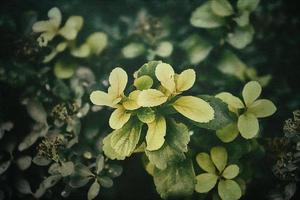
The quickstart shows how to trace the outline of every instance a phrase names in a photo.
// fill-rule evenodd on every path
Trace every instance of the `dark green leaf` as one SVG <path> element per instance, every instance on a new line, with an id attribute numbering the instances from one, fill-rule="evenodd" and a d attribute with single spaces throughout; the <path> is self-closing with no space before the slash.
<path id="1" fill-rule="evenodd" d="M 213 130 L 217 130 L 225 126 L 234 121 L 234 117 L 230 112 L 228 109 L 228 105 L 219 99 L 213 96 L 205 95 L 201 95 L 197 96 L 208 102 L 213 108 L 215 112 L 214 115 L 214 119 L 210 121 L 207 123 L 201 123 L 193 122 L 193 124 L 202 128 Z"/>
<path id="2" fill-rule="evenodd" d="M 140 77 L 144 75 L 147 75 L 151 77 L 153 81 L 156 80 L 157 80 L 155 75 L 155 71 L 156 67 L 159 63 L 163 63 L 160 61 L 151 61 L 147 63 L 142 66 L 136 73 L 136 78 Z"/>
<path id="3" fill-rule="evenodd" d="M 190 136 L 188 130 L 188 128 L 182 123 L 177 123 L 173 120 L 169 120 L 167 123 L 167 132 L 164 145 L 159 149 L 154 151 L 150 151 L 146 150 L 145 152 L 149 159 L 151 163 L 155 165 L 157 168 L 161 169 L 165 169 L 169 163 L 176 161 L 184 160 L 185 158 L 184 152 L 187 152 L 187 144 L 188 144 L 190 140 Z"/>
<path id="4" fill-rule="evenodd" d="M 92 200 L 93 199 L 98 195 L 100 190 L 100 186 L 97 180 L 95 180 L 93 184 L 91 186 L 88 191 L 88 195 L 86 196 L 88 196 L 88 200 Z"/>
<path id="5" fill-rule="evenodd" d="M 33 100 L 29 100 L 26 107 L 27 109 L 27 111 L 31 117 L 33 119 L 37 122 L 44 123 L 46 123 L 47 118 L 47 114 L 43 106 L 40 102 L 37 101 L 32 99 Z"/>
<path id="6" fill-rule="evenodd" d="M 184 161 L 177 163 L 172 163 L 174 164 L 168 166 L 166 169 L 162 170 L 155 168 L 153 176 L 154 177 L 154 181 L 156 188 L 159 193 L 161 197 L 165 199 L 169 197 L 177 197 L 175 198 L 181 197 L 188 196 L 192 194 L 194 190 L 195 184 L 195 175 L 192 163 L 190 160 L 184 160 Z"/>

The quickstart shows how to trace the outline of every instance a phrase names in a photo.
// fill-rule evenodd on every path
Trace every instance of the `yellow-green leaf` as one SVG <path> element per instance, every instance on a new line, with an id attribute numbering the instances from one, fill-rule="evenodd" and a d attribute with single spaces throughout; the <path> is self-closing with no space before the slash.
<path id="1" fill-rule="evenodd" d="M 128 80 L 127 74 L 122 68 L 116 67 L 118 68 L 113 69 L 109 76 L 110 90 L 108 91 L 110 95 L 116 98 L 122 96 L 124 91 Z"/>
<path id="2" fill-rule="evenodd" d="M 216 134 L 221 141 L 225 143 L 231 142 L 232 141 L 237 137 L 239 132 L 237 126 L 237 124 L 236 123 L 232 123 L 216 131 Z"/>
<path id="3" fill-rule="evenodd" d="M 155 119 L 156 115 L 155 117 L 155 111 L 152 109 L 148 107 L 144 107 L 146 108 L 142 108 L 138 110 L 137 115 L 138 118 L 141 122 L 146 123 L 152 123 Z"/>
<path id="4" fill-rule="evenodd" d="M 134 85 L 138 90 L 142 90 L 149 89 L 152 87 L 153 83 L 153 81 L 151 77 L 147 75 L 142 75 L 144 76 L 141 76 L 135 79 L 134 81 Z"/>
<path id="5" fill-rule="evenodd" d="M 32 28 L 34 32 L 38 32 L 51 31 L 51 28 L 55 28 L 57 29 L 60 25 L 62 16 L 60 10 L 56 7 L 52 7 L 48 12 L 48 14 L 49 20 L 45 21 L 40 21 L 35 23 Z M 55 31 L 55 29 L 52 29 L 52 31 Z"/>
<path id="6" fill-rule="evenodd" d="M 62 79 L 66 79 L 72 77 L 75 71 L 75 67 L 74 64 L 66 62 L 60 61 L 59 61 L 55 63 L 54 69 L 54 73 L 57 78 Z"/>
<path id="7" fill-rule="evenodd" d="M 243 11 L 250 11 L 250 12 L 255 10 L 257 7 L 260 1 L 261 0 L 238 0 L 237 5 L 238 10 Z"/>
<path id="8" fill-rule="evenodd" d="M 181 73 L 179 75 L 175 76 L 176 87 L 176 91 L 178 92 L 182 92 L 190 89 L 194 84 L 196 79 L 196 75 L 194 70 L 192 69 L 188 69 L 186 70 L 185 70 Z"/>
<path id="9" fill-rule="evenodd" d="M 211 3 L 211 7 L 213 12 L 217 15 L 223 17 L 232 15 L 234 12 L 232 7 L 229 1 L 227 0 L 212 0 Z"/>
<path id="10" fill-rule="evenodd" d="M 242 136 L 247 139 L 250 139 L 256 136 L 259 130 L 259 124 L 257 119 L 254 115 L 250 113 L 248 113 L 241 115 L 238 119 L 238 128 Z"/>
<path id="11" fill-rule="evenodd" d="M 196 177 L 197 182 L 195 186 L 195 190 L 200 193 L 206 193 L 213 189 L 217 183 L 218 177 L 217 175 L 208 173 L 203 173 L 205 174 L 201 174 Z"/>
<path id="12" fill-rule="evenodd" d="M 131 120 L 125 124 L 121 129 L 118 129 L 112 132 L 110 140 L 111 140 L 111 147 L 114 151 L 114 152 L 117 156 L 114 157 L 119 158 L 124 158 L 131 155 L 134 151 L 140 139 L 141 125 L 142 124 L 137 121 Z"/>
<path id="13" fill-rule="evenodd" d="M 215 146 L 217 147 L 213 147 L 210 152 L 211 158 L 213 162 L 219 171 L 220 172 L 222 172 L 225 167 L 227 164 L 227 159 L 228 155 L 226 150 L 225 148 L 220 146 Z"/>
<path id="14" fill-rule="evenodd" d="M 216 169 L 213 162 L 212 161 L 210 157 L 207 153 L 200 153 L 196 156 L 196 160 L 198 164 L 203 170 L 212 174 L 215 174 L 216 170 Z"/>
<path id="15" fill-rule="evenodd" d="M 153 151 L 158 149 L 164 144 L 166 132 L 166 121 L 164 117 L 160 116 L 159 116 L 151 123 L 147 124 L 148 126 L 148 130 L 146 136 L 146 141 L 147 145 L 146 149 L 150 151 Z"/>
<path id="16" fill-rule="evenodd" d="M 86 44 L 83 44 L 77 48 L 72 49 L 71 51 L 71 55 L 75 57 L 81 58 L 85 58 L 89 56 L 91 52 L 91 50 L 90 46 Z"/>
<path id="17" fill-rule="evenodd" d="M 113 98 L 112 100 L 111 96 L 106 93 L 102 91 L 93 91 L 90 96 L 90 99 L 93 104 L 101 106 L 104 105 L 112 107 L 113 103 Z"/>
<path id="18" fill-rule="evenodd" d="M 191 25 L 202 28 L 216 28 L 222 26 L 224 23 L 225 22 L 223 17 L 217 16 L 219 15 L 214 14 L 211 8 L 211 2 L 208 1 L 206 2 L 200 6 L 194 11 L 193 12 L 191 17 L 190 20 Z"/>
<path id="19" fill-rule="evenodd" d="M 88 36 L 87 41 L 86 39 L 86 44 L 88 44 L 90 48 L 92 53 L 96 55 L 99 55 L 104 49 L 107 45 L 107 35 L 105 33 L 101 32 L 95 32 Z"/>
<path id="20" fill-rule="evenodd" d="M 238 200 L 241 196 L 242 195 L 240 186 L 234 181 L 232 180 L 220 180 L 219 184 L 218 185 L 218 193 L 222 200 Z"/>
<path id="21" fill-rule="evenodd" d="M 140 107 L 137 103 L 138 95 L 139 97 L 140 91 L 138 90 L 134 90 L 136 91 L 131 92 L 126 100 L 127 101 L 124 101 L 122 105 L 127 109 L 125 110 L 135 110 L 139 108 Z"/>
<path id="22" fill-rule="evenodd" d="M 159 43 L 157 49 L 156 47 L 155 53 L 161 57 L 166 57 L 170 56 L 173 50 L 173 46 L 171 42 L 165 41 Z"/>
<path id="23" fill-rule="evenodd" d="M 244 104 L 243 103 L 239 98 L 235 96 L 230 93 L 226 92 L 222 92 L 216 95 L 216 97 L 220 99 L 226 103 L 228 104 L 228 106 L 229 110 L 233 112 L 237 112 L 237 108 L 238 109 L 244 108 Z"/>
<path id="24" fill-rule="evenodd" d="M 145 51 L 146 50 L 144 45 L 141 43 L 137 43 L 133 42 L 126 45 L 126 46 L 122 48 L 122 53 L 125 58 L 127 58 L 131 59 L 139 56 L 143 54 Z"/>
<path id="25" fill-rule="evenodd" d="M 124 160 L 126 156 L 127 155 L 120 154 L 116 152 L 113 148 L 111 144 L 111 138 L 112 134 L 110 134 L 106 136 L 103 140 L 103 147 L 102 147 L 104 152 L 106 156 L 112 160 L 116 159 L 119 160 Z"/>
<path id="26" fill-rule="evenodd" d="M 138 99 L 138 105 L 144 107 L 152 107 L 160 105 L 166 102 L 168 98 L 167 96 L 158 90 L 154 89 L 148 89 L 140 92 Z"/>
<path id="27" fill-rule="evenodd" d="M 109 120 L 109 124 L 112 129 L 119 129 L 123 127 L 123 125 L 127 123 L 127 122 L 130 118 L 131 114 L 126 112 L 125 108 L 123 106 L 119 106 L 111 115 Z"/>
<path id="28" fill-rule="evenodd" d="M 197 122 L 206 123 L 213 119 L 214 117 L 214 111 L 212 107 L 205 101 L 199 98 L 191 96 L 183 96 L 179 98 L 173 103 L 173 107 L 180 113 L 186 117 Z"/>
<path id="29" fill-rule="evenodd" d="M 155 70 L 155 74 L 157 78 L 161 83 L 163 87 L 164 87 L 172 93 L 174 92 L 175 88 L 175 83 L 174 79 L 175 73 L 171 65 L 170 65 L 166 63 L 161 63 L 159 64 L 158 64 Z"/>
<path id="30" fill-rule="evenodd" d="M 270 100 L 264 99 L 259 99 L 249 106 L 248 111 L 249 112 L 253 114 L 257 117 L 260 118 L 267 117 L 272 115 L 276 112 L 276 108 L 274 104 Z"/>
<path id="31" fill-rule="evenodd" d="M 243 98 L 245 103 L 247 107 L 251 104 L 260 96 L 262 89 L 260 85 L 257 81 L 249 81 L 244 87 L 242 93 Z"/>
<path id="32" fill-rule="evenodd" d="M 233 164 L 228 166 L 224 169 L 224 170 L 222 174 L 223 177 L 227 179 L 232 179 L 236 177 L 239 173 L 239 167 L 237 165 Z"/>
<path id="33" fill-rule="evenodd" d="M 69 17 L 64 26 L 59 31 L 60 34 L 68 40 L 74 40 L 77 36 L 77 35 L 83 24 L 83 18 L 80 16 L 73 16 Z"/>

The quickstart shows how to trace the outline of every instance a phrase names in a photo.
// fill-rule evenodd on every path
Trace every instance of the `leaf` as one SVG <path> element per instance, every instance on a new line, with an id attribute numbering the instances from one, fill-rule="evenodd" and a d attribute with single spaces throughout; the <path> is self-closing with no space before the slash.
<path id="1" fill-rule="evenodd" d="M 176 89 L 177 92 L 181 92 L 189 90 L 194 84 L 196 79 L 196 74 L 194 70 L 192 69 L 189 69 L 185 70 L 175 77 Z"/>
<path id="2" fill-rule="evenodd" d="M 203 61 L 209 54 L 213 48 L 213 46 L 205 39 L 196 34 L 193 34 L 183 41 L 181 45 L 183 49 L 184 49 L 187 51 L 187 55 L 191 64 L 197 64 Z"/>
<path id="3" fill-rule="evenodd" d="M 15 184 L 16 188 L 20 193 L 25 194 L 32 194 L 31 188 L 29 182 L 25 179 L 18 179 Z"/>
<path id="4" fill-rule="evenodd" d="M 54 73 L 57 78 L 62 79 L 67 79 L 73 76 L 75 72 L 75 64 L 64 61 L 59 61 L 55 63 L 54 68 Z"/>
<path id="5" fill-rule="evenodd" d="M 218 193 L 222 200 L 238 200 L 241 196 L 242 195 L 240 187 L 235 181 L 231 180 L 220 180 L 220 181 L 218 185 Z"/>
<path id="6" fill-rule="evenodd" d="M 229 44 L 234 47 L 238 49 L 242 49 L 246 47 L 246 46 L 252 42 L 254 34 L 254 30 L 252 26 L 248 25 L 249 26 L 241 27 L 236 27 L 233 33 L 228 33 L 228 34 L 226 39 Z"/>
<path id="7" fill-rule="evenodd" d="M 0 165 L 0 175 L 1 175 L 8 169 L 11 164 L 11 160 L 6 160 L 8 161 L 1 162 Z"/>
<path id="8" fill-rule="evenodd" d="M 173 47 L 172 43 L 167 41 L 162 41 L 164 42 L 160 42 L 157 47 L 155 51 L 156 54 L 161 57 L 168 57 L 172 54 L 173 48 Z"/>
<path id="9" fill-rule="evenodd" d="M 237 165 L 233 164 L 228 166 L 224 169 L 224 170 L 222 174 L 223 177 L 227 179 L 232 179 L 236 177 L 239 173 L 239 167 Z"/>
<path id="10" fill-rule="evenodd" d="M 114 69 L 113 69 L 111 73 L 110 74 L 109 79 L 110 87 L 108 91 L 109 95 L 110 95 L 114 98 L 113 99 L 119 98 L 123 93 L 127 84 L 128 78 L 127 74 L 122 68 L 118 67 Z"/>
<path id="11" fill-rule="evenodd" d="M 91 176 L 95 176 L 94 175 L 87 166 L 84 165 L 80 163 L 77 163 L 75 166 L 75 172 L 79 175 L 83 177 Z"/>
<path id="12" fill-rule="evenodd" d="M 240 16 L 238 16 L 233 19 L 238 25 L 238 26 L 243 27 L 244 27 L 248 25 L 249 25 L 250 17 L 250 12 L 248 11 L 243 11 L 238 15 Z"/>
<path id="13" fill-rule="evenodd" d="M 113 182 L 111 178 L 107 176 L 102 176 L 99 178 L 98 179 L 101 185 L 102 186 L 106 188 L 109 188 L 113 186 Z"/>
<path id="14" fill-rule="evenodd" d="M 108 139 L 103 141 L 104 145 L 103 149 L 105 154 L 112 159 L 117 159 L 122 160 L 131 155 L 135 149 L 139 141 L 140 137 L 141 127 L 141 123 L 140 123 L 135 120 L 131 120 L 120 129 L 113 131 Z"/>
<path id="15" fill-rule="evenodd" d="M 207 153 L 199 153 L 198 155 L 197 153 L 196 160 L 198 164 L 203 170 L 212 174 L 215 174 L 216 173 L 216 169 L 213 162 L 212 161 L 210 157 Z"/>
<path id="16" fill-rule="evenodd" d="M 186 117 L 194 121 L 202 123 L 206 123 L 214 119 L 214 109 L 205 101 L 200 98 L 191 96 L 183 96 L 179 98 L 173 103 L 173 107 L 180 113 Z"/>
<path id="17" fill-rule="evenodd" d="M 224 52 L 220 60 L 217 65 L 217 67 L 222 73 L 233 76 L 241 80 L 245 80 L 245 71 L 247 67 L 246 64 L 241 61 L 235 54 L 230 51 L 224 51 Z"/>
<path id="18" fill-rule="evenodd" d="M 39 166 L 46 166 L 50 164 L 51 162 L 52 161 L 44 157 L 39 156 L 35 156 L 32 161 L 33 163 Z"/>
<path id="19" fill-rule="evenodd" d="M 178 163 L 175 163 L 167 167 L 166 169 L 162 170 L 155 168 L 153 176 L 156 189 L 160 195 L 163 199 L 175 197 L 177 198 L 182 197 L 188 196 L 192 194 L 194 190 L 194 185 L 195 175 L 192 163 L 189 159 Z"/>
<path id="20" fill-rule="evenodd" d="M 70 177 L 69 186 L 73 188 L 79 188 L 85 186 L 89 181 L 92 177 L 84 177 L 76 175 Z"/>
<path id="21" fill-rule="evenodd" d="M 113 105 L 113 100 L 112 96 L 111 96 L 108 94 L 102 91 L 96 90 L 98 91 L 93 91 L 90 95 L 90 99 L 93 104 L 101 106 L 103 105 L 112 107 Z"/>
<path id="22" fill-rule="evenodd" d="M 125 58 L 129 58 L 130 59 L 135 58 L 145 53 L 146 50 L 143 44 L 139 43 L 132 42 L 132 43 L 127 44 L 126 46 L 122 48 L 122 53 Z"/>
<path id="23" fill-rule="evenodd" d="M 167 89 L 170 93 L 173 93 L 175 90 L 175 81 L 174 79 L 175 73 L 171 65 L 170 65 L 166 63 L 161 63 L 157 65 L 155 72 L 155 74 L 157 78 L 160 82 L 163 87 Z"/>
<path id="24" fill-rule="evenodd" d="M 51 164 L 49 168 L 48 169 L 48 173 L 52 175 L 56 175 L 60 174 L 60 169 L 61 165 L 60 164 L 55 162 L 56 163 Z"/>
<path id="25" fill-rule="evenodd" d="M 53 28 L 53 25 L 56 29 L 57 28 L 60 26 L 62 16 L 60 10 L 56 7 L 54 7 L 49 10 L 47 16 L 48 14 L 49 20 L 45 21 L 40 21 L 35 23 L 32 28 L 34 32 L 42 32 L 49 31 L 49 28 Z"/>
<path id="26" fill-rule="evenodd" d="M 75 173 L 73 173 L 70 177 L 69 185 L 73 188 L 77 188 L 82 187 L 88 183 L 89 181 L 94 175 L 89 169 L 88 167 L 80 163 L 79 163 L 75 165 Z"/>
<path id="27" fill-rule="evenodd" d="M 235 121 L 234 120 L 235 116 L 231 114 L 226 103 L 225 103 L 221 100 L 213 96 L 205 95 L 200 95 L 197 97 L 199 97 L 209 103 L 209 105 L 213 108 L 214 112 L 214 118 L 210 121 L 207 123 L 198 123 L 194 122 L 193 124 L 200 127 L 213 130 L 217 130 Z"/>
<path id="28" fill-rule="evenodd" d="M 39 137 L 45 136 L 45 135 L 48 131 L 48 126 L 45 124 L 37 124 L 33 129 L 31 133 L 27 135 L 19 145 L 18 148 L 19 151 L 23 151 L 27 149 L 31 146 L 37 141 Z"/>
<path id="29" fill-rule="evenodd" d="M 255 10 L 258 5 L 260 1 L 261 0 L 238 0 L 237 5 L 238 10 L 243 11 L 250 11 L 250 12 Z"/>
<path id="30" fill-rule="evenodd" d="M 210 151 L 211 158 L 212 160 L 219 172 L 222 172 L 225 167 L 227 164 L 227 159 L 228 155 L 226 150 L 225 148 L 220 146 L 215 146 L 217 147 L 213 147 Z"/>
<path id="31" fill-rule="evenodd" d="M 45 123 L 47 122 L 47 114 L 42 104 L 36 100 L 32 99 L 30 100 L 29 100 L 26 107 L 27 111 L 31 118 L 35 120 L 36 122 Z"/>
<path id="32" fill-rule="evenodd" d="M 259 128 L 259 124 L 257 119 L 253 114 L 249 113 L 246 113 L 242 115 L 238 118 L 238 128 L 243 138 L 250 139 L 254 137 L 258 134 Z"/>
<path id="33" fill-rule="evenodd" d="M 25 170 L 29 168 L 31 164 L 32 158 L 29 156 L 25 156 L 18 158 L 16 161 L 16 162 L 18 166 L 21 170 Z"/>
<path id="34" fill-rule="evenodd" d="M 102 149 L 103 149 L 105 155 L 112 160 L 116 159 L 119 160 L 123 160 L 127 157 L 126 156 L 118 154 L 112 147 L 111 144 L 111 137 L 112 135 L 110 134 L 106 136 L 103 140 L 103 145 Z"/>
<path id="35" fill-rule="evenodd" d="M 48 177 L 41 183 L 41 187 L 45 189 L 48 189 L 52 187 L 58 183 L 58 182 L 61 178 L 61 176 L 59 175 L 53 175 Z"/>
<path id="36" fill-rule="evenodd" d="M 198 175 L 196 178 L 197 182 L 195 186 L 195 191 L 199 192 L 200 193 L 206 193 L 213 189 L 217 182 L 218 178 L 218 176 L 214 174 L 206 173 L 205 173 Z"/>
<path id="37" fill-rule="evenodd" d="M 147 63 L 140 67 L 140 68 L 136 73 L 136 77 L 134 78 L 142 77 L 140 76 L 147 75 L 151 77 L 153 81 L 156 80 L 155 71 L 157 65 L 163 62 L 159 61 L 151 61 Z"/>
<path id="38" fill-rule="evenodd" d="M 92 200 L 93 199 L 98 195 L 100 190 L 100 186 L 97 180 L 98 179 L 96 179 L 89 189 L 88 192 L 88 196 L 87 194 L 88 200 Z"/>
<path id="39" fill-rule="evenodd" d="M 166 102 L 168 98 L 165 94 L 158 90 L 154 89 L 148 89 L 140 92 L 138 99 L 138 105 L 142 107 L 154 107 L 162 104 Z"/>
<path id="40" fill-rule="evenodd" d="M 88 37 L 86 41 L 86 44 L 88 44 L 90 48 L 92 53 L 96 55 L 98 55 L 104 50 L 107 45 L 108 41 L 107 36 L 104 32 L 95 32 L 88 36 Z"/>
<path id="41" fill-rule="evenodd" d="M 70 52 L 72 56 L 79 58 L 85 58 L 91 55 L 91 47 L 87 44 L 85 43 L 81 45 L 80 46 L 75 48 L 70 51 L 72 52 Z"/>
<path id="42" fill-rule="evenodd" d="M 147 75 L 142 75 L 144 76 L 141 76 L 135 79 L 134 82 L 134 86 L 139 90 L 143 90 L 150 89 L 152 87 L 153 83 L 153 81 L 151 77 Z"/>
<path id="43" fill-rule="evenodd" d="M 155 111 L 153 109 L 146 107 L 144 108 L 142 108 L 138 110 L 137 115 L 138 118 L 141 122 L 146 123 L 152 123 L 155 119 Z"/>
<path id="44" fill-rule="evenodd" d="M 211 8 L 211 4 L 210 2 L 206 2 L 195 10 L 195 12 L 194 10 L 190 19 L 190 22 L 193 26 L 203 28 L 216 28 L 222 26 L 224 23 L 224 19 L 214 14 Z"/>
<path id="45" fill-rule="evenodd" d="M 211 8 L 214 13 L 219 16 L 223 17 L 232 15 L 234 12 L 234 11 L 229 1 L 227 0 L 212 0 L 211 3 Z"/>
<path id="46" fill-rule="evenodd" d="M 238 136 L 239 132 L 238 127 L 237 129 L 237 125 L 236 123 L 232 123 L 216 131 L 216 134 L 219 139 L 223 142 L 226 143 L 231 142 Z"/>
<path id="47" fill-rule="evenodd" d="M 64 177 L 69 176 L 74 173 L 75 169 L 73 168 L 75 168 L 73 162 L 69 161 L 70 162 L 62 162 L 62 164 L 59 169 L 60 174 Z"/>
<path id="48" fill-rule="evenodd" d="M 59 34 L 63 36 L 64 38 L 68 40 L 72 40 L 76 39 L 77 35 L 83 24 L 83 18 L 80 16 L 72 16 L 68 18 L 64 26 L 59 30 Z"/>
<path id="49" fill-rule="evenodd" d="M 269 116 L 273 115 L 276 111 L 276 106 L 270 100 L 264 99 L 260 99 L 255 101 L 248 107 L 248 112 L 252 113 L 253 114 L 258 118 L 268 117 Z"/>
<path id="50" fill-rule="evenodd" d="M 139 97 L 140 92 L 139 90 L 135 90 L 131 92 L 126 100 L 125 101 L 124 100 L 122 104 L 126 110 L 135 110 L 141 107 L 137 104 L 138 95 Z"/>
<path id="51" fill-rule="evenodd" d="M 146 141 L 147 145 L 146 149 L 150 151 L 157 150 L 164 144 L 166 132 L 166 121 L 164 117 L 162 116 L 157 116 L 155 120 L 147 125 L 148 125 L 148 130 L 146 136 Z"/>
<path id="52" fill-rule="evenodd" d="M 187 152 L 187 144 L 188 144 L 190 140 L 190 136 L 188 130 L 188 128 L 182 123 L 177 123 L 173 120 L 169 120 L 167 124 L 168 125 L 167 129 L 167 133 L 165 137 L 165 141 L 163 145 L 160 149 L 154 151 L 150 151 L 146 150 L 145 152 L 148 157 L 150 162 L 160 169 L 164 169 L 167 167 L 168 163 L 171 163 L 177 161 L 184 160 L 185 158 L 184 152 Z"/>
<path id="53" fill-rule="evenodd" d="M 96 173 L 99 174 L 104 168 L 104 164 L 105 164 L 104 160 L 104 156 L 101 154 L 99 154 L 96 159 Z"/>
<path id="54" fill-rule="evenodd" d="M 228 104 L 229 110 L 236 113 L 238 112 L 238 109 L 241 109 L 245 107 L 243 103 L 239 98 L 235 96 L 230 93 L 226 92 L 222 92 L 216 95 L 216 97 L 220 99 L 224 102 Z"/>
<path id="55" fill-rule="evenodd" d="M 123 125 L 127 123 L 130 118 L 131 114 L 127 112 L 123 106 L 120 106 L 112 113 L 109 119 L 109 124 L 112 129 L 119 129 L 123 127 Z"/>
<path id="56" fill-rule="evenodd" d="M 249 106 L 260 96 L 262 89 L 260 85 L 257 81 L 249 81 L 244 87 L 242 93 L 243 98 L 245 103 L 247 107 Z"/>

